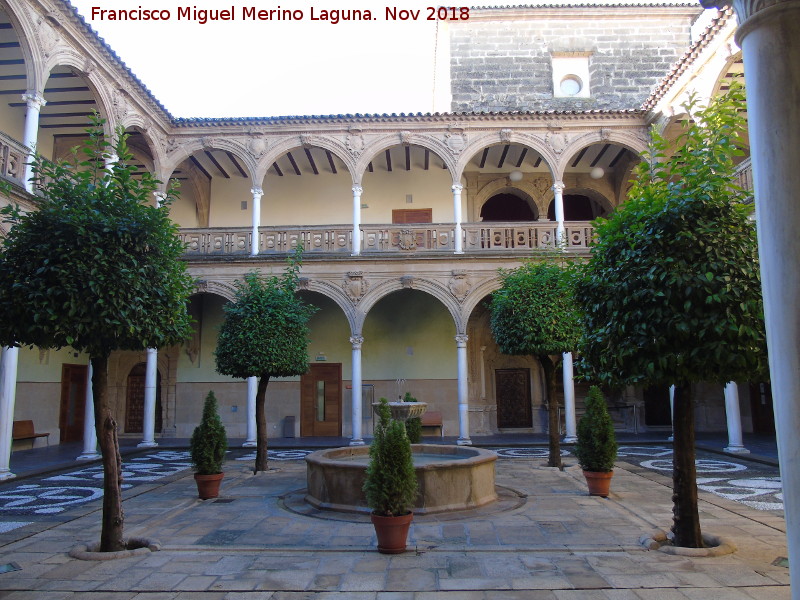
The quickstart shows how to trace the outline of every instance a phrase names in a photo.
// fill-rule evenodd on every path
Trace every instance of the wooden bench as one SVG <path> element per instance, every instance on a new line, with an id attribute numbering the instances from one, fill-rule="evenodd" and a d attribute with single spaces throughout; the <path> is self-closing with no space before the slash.
<path id="1" fill-rule="evenodd" d="M 32 440 L 35 444 L 35 439 L 41 437 L 46 437 L 48 447 L 49 445 L 49 432 L 43 433 L 35 433 L 33 421 L 31 420 L 22 420 L 18 421 L 14 421 L 12 428 L 12 441 Z"/>
<path id="2" fill-rule="evenodd" d="M 421 423 L 423 434 L 425 433 L 426 428 L 435 430 L 438 428 L 440 437 L 444 437 L 443 430 L 442 413 L 438 411 L 426 411 L 421 418 Z"/>

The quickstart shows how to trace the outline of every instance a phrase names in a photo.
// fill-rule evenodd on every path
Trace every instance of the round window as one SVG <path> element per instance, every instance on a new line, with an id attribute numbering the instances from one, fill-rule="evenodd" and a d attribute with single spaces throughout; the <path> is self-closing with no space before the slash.
<path id="1" fill-rule="evenodd" d="M 563 95 L 568 96 L 575 96 L 581 92 L 583 85 L 581 79 L 575 75 L 567 75 L 560 81 L 560 90 Z"/>

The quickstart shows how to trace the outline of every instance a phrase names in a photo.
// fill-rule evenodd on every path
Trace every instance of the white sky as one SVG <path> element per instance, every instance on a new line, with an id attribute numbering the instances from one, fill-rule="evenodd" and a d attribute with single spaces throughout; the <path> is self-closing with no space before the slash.
<path id="1" fill-rule="evenodd" d="M 425 0 L 397 0 L 403 4 L 320 0 L 289 0 L 269 3 L 244 0 L 199 0 L 194 3 L 169 0 L 72 0 L 72 4 L 174 116 L 192 117 L 262 116 L 351 113 L 432 112 L 435 21 L 426 21 Z M 167 9 L 172 16 L 167 22 L 149 21 L 126 22 L 91 19 L 91 6 L 103 9 Z M 322 9 L 369 8 L 378 20 L 332 23 L 310 20 L 312 6 L 318 16 Z M 303 9 L 303 21 L 242 21 L 242 7 Z M 236 20 L 200 23 L 176 19 L 181 5 L 209 9 L 234 8 Z M 418 21 L 386 22 L 385 6 L 421 11 Z"/>

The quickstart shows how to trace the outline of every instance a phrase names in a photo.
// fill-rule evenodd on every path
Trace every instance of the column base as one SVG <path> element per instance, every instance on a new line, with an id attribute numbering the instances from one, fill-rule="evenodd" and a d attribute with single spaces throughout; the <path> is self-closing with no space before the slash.
<path id="1" fill-rule="evenodd" d="M 722 450 L 727 453 L 738 454 L 748 454 L 751 452 L 743 446 L 728 446 Z"/>
<path id="2" fill-rule="evenodd" d="M 102 455 L 96 452 L 85 452 L 74 459 L 77 461 L 83 461 L 94 460 L 102 458 Z"/>
<path id="3" fill-rule="evenodd" d="M 253 441 L 247 440 L 249 441 L 245 441 L 242 445 L 242 447 L 246 448 L 257 447 L 257 441 Z"/>
<path id="4" fill-rule="evenodd" d="M 137 443 L 137 448 L 150 448 L 157 447 L 159 443 L 152 441 L 154 442 L 147 441 L 143 441 L 138 444 Z"/>
<path id="5" fill-rule="evenodd" d="M 348 445 L 351 446 L 364 446 L 366 442 L 362 439 L 351 439 Z"/>
<path id="6" fill-rule="evenodd" d="M 573 444 L 577 442 L 577 437 L 575 436 L 565 436 L 562 441 L 564 443 Z"/>
<path id="7" fill-rule="evenodd" d="M 667 441 L 672 442 L 674 441 L 674 435 L 670 435 L 667 439 Z"/>
<path id="8" fill-rule="evenodd" d="M 4 472 L 0 473 L 0 481 L 16 478 L 15 474 L 9 471 Z"/>
<path id="9" fill-rule="evenodd" d="M 468 445 L 472 445 L 472 442 L 470 438 L 459 438 L 456 443 L 460 446 Z"/>

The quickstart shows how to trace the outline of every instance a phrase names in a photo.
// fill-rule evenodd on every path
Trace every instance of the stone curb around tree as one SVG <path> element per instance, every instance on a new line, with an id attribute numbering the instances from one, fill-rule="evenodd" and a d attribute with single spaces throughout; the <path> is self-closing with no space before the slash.
<path id="1" fill-rule="evenodd" d="M 125 543 L 126 549 L 121 551 L 103 552 L 99 552 L 100 542 L 90 545 L 82 544 L 74 547 L 69 551 L 68 555 L 73 558 L 80 560 L 95 561 L 104 561 L 146 555 L 161 549 L 162 544 L 155 540 L 151 540 L 144 538 L 129 538 Z"/>
<path id="2" fill-rule="evenodd" d="M 640 538 L 639 542 L 645 548 L 649 550 L 656 550 L 673 555 L 692 557 L 714 557 L 727 555 L 736 552 L 737 546 L 729 539 L 702 532 L 703 543 L 707 546 L 703 548 L 688 548 L 671 545 L 672 536 L 663 530 L 656 530 L 650 534 L 643 534 Z"/>

